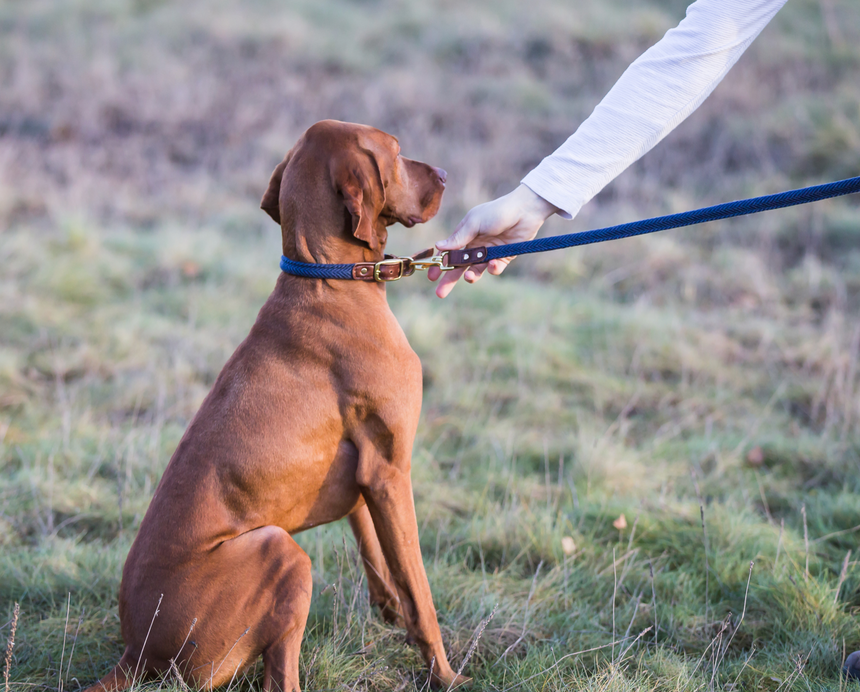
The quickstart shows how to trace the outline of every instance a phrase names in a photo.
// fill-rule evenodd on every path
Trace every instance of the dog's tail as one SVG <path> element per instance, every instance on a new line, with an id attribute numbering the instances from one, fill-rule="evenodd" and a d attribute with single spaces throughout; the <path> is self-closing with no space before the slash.
<path id="1" fill-rule="evenodd" d="M 132 686 L 133 681 L 133 677 L 130 673 L 130 669 L 124 664 L 125 658 L 125 654 L 118 664 L 105 676 L 100 680 L 91 686 L 80 692 L 120 692 L 127 689 Z"/>

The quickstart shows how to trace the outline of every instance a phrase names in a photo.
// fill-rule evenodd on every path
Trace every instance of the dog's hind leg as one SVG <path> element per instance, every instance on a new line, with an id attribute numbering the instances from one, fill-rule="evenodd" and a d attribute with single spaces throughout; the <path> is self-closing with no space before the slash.
<path id="1" fill-rule="evenodd" d="M 137 596 L 136 603 L 158 600 L 153 588 L 165 594 L 158 617 L 143 618 L 150 610 L 138 608 L 137 619 L 139 626 L 130 631 L 132 638 L 123 660 L 135 664 L 140 661 L 140 674 L 150 677 L 156 673 L 178 672 L 188 684 L 208 690 L 225 685 L 262 655 L 265 666 L 265 690 L 273 692 L 299 692 L 299 650 L 310 607 L 312 587 L 311 560 L 287 532 L 277 526 L 263 526 L 225 541 L 181 567 L 148 575 L 157 588 L 141 577 L 129 591 Z M 194 617 L 196 621 L 193 631 L 188 628 Z M 132 624 L 132 614 L 127 612 L 127 621 Z"/>
<path id="2" fill-rule="evenodd" d="M 312 589 L 311 560 L 287 532 L 276 526 L 264 526 L 222 544 L 215 553 L 228 549 L 229 555 L 222 556 L 223 563 L 217 567 L 218 576 L 235 585 L 243 585 L 243 594 L 237 598 L 229 589 L 224 589 L 223 598 L 232 603 L 238 614 L 232 618 L 236 622 L 247 622 L 248 649 L 261 651 L 265 669 L 263 689 L 267 692 L 299 692 L 299 661 L 300 647 L 310 608 Z M 226 683 L 251 662 L 247 653 L 238 653 L 240 646 L 233 646 L 232 652 L 218 662 L 219 673 L 206 685 L 214 688 Z"/>
<path id="3" fill-rule="evenodd" d="M 264 579 L 268 576 L 276 577 L 270 587 L 275 597 L 270 615 L 272 624 L 278 629 L 274 639 L 263 651 L 265 692 L 300 692 L 299 677 L 299 660 L 301 644 L 311 604 L 312 585 L 311 562 L 309 557 L 287 533 L 273 527 L 265 527 L 278 532 L 278 538 L 273 548 L 281 553 L 281 558 L 275 561 L 278 567 L 277 574 L 266 575 L 266 568 L 273 569 L 275 564 L 262 565 L 261 573 Z"/>
<path id="4" fill-rule="evenodd" d="M 401 608 L 401 598 L 384 557 L 368 507 L 364 504 L 348 516 L 366 572 L 370 599 L 371 604 L 379 608 L 385 621 L 406 628 Z"/>
<path id="5" fill-rule="evenodd" d="M 282 631 L 282 636 L 263 651 L 265 692 L 300 692 L 299 677 L 299 660 L 301 644 L 311 604 L 312 580 L 310 559 L 288 534 L 284 534 L 284 542 L 288 542 L 290 565 L 283 575 L 278 586 L 279 592 L 275 607 Z"/>
<path id="6" fill-rule="evenodd" d="M 122 660 L 114 669 L 99 681 L 91 686 L 80 692 L 118 692 L 126 689 L 132 686 L 133 682 L 131 676 L 126 674 Z"/>

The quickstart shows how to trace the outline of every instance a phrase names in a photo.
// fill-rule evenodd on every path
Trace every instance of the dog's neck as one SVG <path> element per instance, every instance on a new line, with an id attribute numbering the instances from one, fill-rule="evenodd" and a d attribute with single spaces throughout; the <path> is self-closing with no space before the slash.
<path id="1" fill-rule="evenodd" d="M 377 218 L 372 221 L 379 243 L 377 250 L 371 249 L 368 244 L 354 237 L 352 230 L 352 217 L 337 194 L 332 191 L 328 182 L 321 177 L 316 179 L 290 181 L 290 195 L 281 209 L 283 254 L 293 260 L 312 263 L 349 263 L 378 261 L 382 259 L 387 238 L 387 229 L 383 220 Z"/>

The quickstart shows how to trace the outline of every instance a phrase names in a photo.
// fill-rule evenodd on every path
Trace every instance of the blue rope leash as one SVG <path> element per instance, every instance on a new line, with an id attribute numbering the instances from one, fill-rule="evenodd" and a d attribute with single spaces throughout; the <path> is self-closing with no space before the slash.
<path id="1" fill-rule="evenodd" d="M 300 262 L 292 260 L 282 255 L 280 263 L 280 268 L 285 273 L 308 278 L 333 279 L 352 279 L 352 270 L 353 264 L 321 264 Z"/>
<path id="2" fill-rule="evenodd" d="M 543 238 L 512 244 L 488 247 L 486 261 L 500 258 L 590 244 L 636 236 L 718 220 L 800 205 L 854 193 L 860 191 L 860 176 L 830 183 L 765 196 L 730 202 L 690 211 L 637 221 L 600 229 Z"/>
<path id="3" fill-rule="evenodd" d="M 800 205 L 860 192 L 860 176 L 838 181 L 764 196 L 730 202 L 695 210 L 637 221 L 604 228 L 569 234 L 542 238 L 511 244 L 453 251 L 447 253 L 447 266 L 465 266 L 486 262 L 490 260 L 585 245 L 636 236 L 718 220 Z M 282 257 L 280 267 L 286 273 L 309 278 L 336 279 L 354 279 L 353 264 L 319 264 L 299 262 Z M 406 275 L 406 268 L 411 264 L 418 268 L 426 268 L 408 258 L 403 258 L 404 265 L 400 275 Z M 420 263 L 427 265 L 433 261 Z"/>

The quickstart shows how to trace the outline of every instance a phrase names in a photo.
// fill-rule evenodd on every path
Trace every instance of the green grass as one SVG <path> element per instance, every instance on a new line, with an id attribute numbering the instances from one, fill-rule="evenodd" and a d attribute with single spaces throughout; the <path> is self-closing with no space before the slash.
<path id="1" fill-rule="evenodd" d="M 8 640 L 15 602 L 22 608 L 9 670 L 11 689 L 78 688 L 105 674 L 122 650 L 115 602 L 122 564 L 160 474 L 220 368 L 246 333 L 277 278 L 278 230 L 256 206 L 272 168 L 303 129 L 324 116 L 369 122 L 399 135 L 405 153 L 447 168 L 451 178 L 442 213 L 425 228 L 391 232 L 394 251 L 409 252 L 445 235 L 469 206 L 510 189 L 524 172 L 570 133 L 630 61 L 682 15 L 684 2 L 362 2 L 103 2 L 0 4 L 0 645 Z M 389 299 L 424 367 L 425 397 L 412 470 L 423 553 L 452 666 L 458 669 L 491 613 L 465 669 L 480 690 L 839 690 L 842 655 L 860 647 L 860 575 L 857 560 L 860 491 L 860 224 L 856 200 L 841 201 L 517 261 L 504 277 L 461 288 L 443 303 L 420 278 L 390 286 Z M 574 223 L 550 222 L 548 234 L 607 224 L 856 173 L 860 159 L 859 23 L 850 0 L 792 0 L 704 107 L 586 208 Z M 314 562 L 315 593 L 301 664 L 305 689 L 422 690 L 427 680 L 415 648 L 370 610 L 353 540 L 341 522 L 296 537 Z M 260 685 L 259 667 L 233 685 L 247 690 Z"/>

